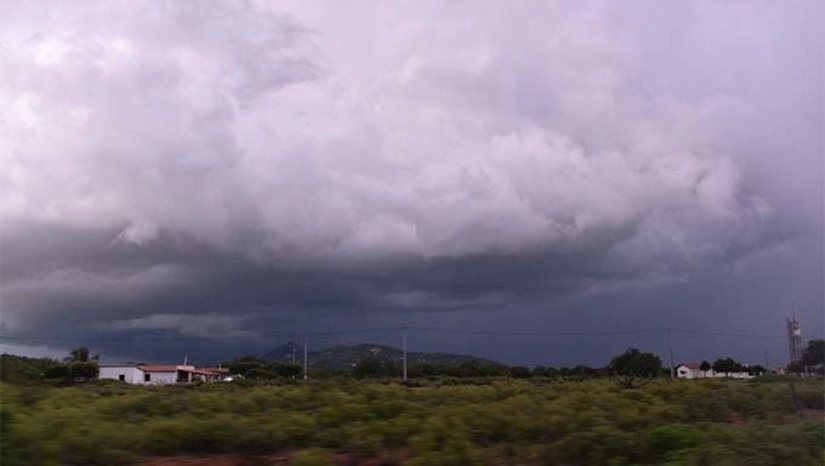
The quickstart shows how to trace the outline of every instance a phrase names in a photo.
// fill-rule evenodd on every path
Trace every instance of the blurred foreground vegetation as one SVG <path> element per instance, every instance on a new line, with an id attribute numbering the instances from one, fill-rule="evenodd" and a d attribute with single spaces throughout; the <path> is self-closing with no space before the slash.
<path id="1" fill-rule="evenodd" d="M 563 464 L 568 465 L 644 464 L 691 465 L 821 465 L 825 459 L 822 380 L 800 380 L 764 377 L 746 381 L 718 380 L 653 380 L 640 388 L 628 389 L 615 379 L 569 380 L 554 378 L 512 379 L 492 378 L 424 378 L 405 385 L 393 379 L 365 381 L 346 378 L 309 381 L 305 384 L 292 380 L 223 383 L 176 386 L 131 386 L 115 382 L 95 382 L 66 387 L 28 383 L 0 383 L 0 465 L 91 464 L 108 465 L 129 464 L 160 455 L 293 452 L 294 464 L 358 464 L 358 458 L 378 461 L 370 464 L 449 465 Z"/>

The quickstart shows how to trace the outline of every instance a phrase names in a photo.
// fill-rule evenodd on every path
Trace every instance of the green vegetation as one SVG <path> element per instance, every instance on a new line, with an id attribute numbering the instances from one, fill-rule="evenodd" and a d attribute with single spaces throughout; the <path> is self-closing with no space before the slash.
<path id="1" fill-rule="evenodd" d="M 333 371 L 348 371 L 357 365 L 366 363 L 371 364 L 377 363 L 385 367 L 392 367 L 400 365 L 403 357 L 403 350 L 389 346 L 365 343 L 363 344 L 333 346 L 322 351 L 309 353 L 309 367 L 315 369 L 320 368 Z M 465 364 L 503 368 L 502 364 L 474 356 L 448 353 L 431 353 L 409 352 L 407 358 L 410 366 L 418 366 L 453 367 Z M 261 359 L 282 362 L 287 362 L 297 355 L 298 359 L 302 358 L 302 351 L 297 351 L 297 344 L 289 343 L 268 353 Z"/>
<path id="2" fill-rule="evenodd" d="M 811 340 L 803 351 L 802 356 L 802 360 L 788 366 L 789 372 L 796 373 L 813 373 L 821 375 L 825 375 L 825 340 Z"/>
<path id="3" fill-rule="evenodd" d="M 32 358 L 7 354 L 2 354 L 0 357 L 0 378 L 6 382 L 23 382 L 41 380 L 45 378 L 47 373 L 57 367 L 63 366 L 61 363 L 47 358 Z"/>
<path id="4" fill-rule="evenodd" d="M 302 374 L 303 369 L 297 365 L 277 362 L 273 363 L 250 356 L 230 361 L 225 365 L 233 375 L 239 375 L 246 378 L 255 379 L 275 379 L 285 377 L 296 377 Z"/>
<path id="5" fill-rule="evenodd" d="M 291 380 L 168 386 L 131 386 L 112 381 L 61 387 L 34 384 L 0 383 L 2 434 L 0 465 L 78 464 L 130 464 L 154 455 L 296 452 L 294 464 L 329 464 L 336 458 L 381 458 L 382 464 L 438 465 L 507 464 L 588 465 L 592 464 L 747 465 L 823 464 L 822 380 L 756 379 L 752 381 L 656 379 L 637 389 L 620 389 L 613 379 L 573 380 L 541 377 L 522 380 L 510 378 L 442 378 L 415 380 L 406 386 L 394 381 L 362 381 L 346 378 L 315 380 L 305 384 Z"/>
<path id="6" fill-rule="evenodd" d="M 65 358 L 64 362 L 88 362 L 99 359 L 99 356 L 97 355 L 92 356 L 90 350 L 85 347 L 80 347 L 71 351 L 69 357 Z"/>
<path id="7" fill-rule="evenodd" d="M 80 382 L 86 382 L 96 379 L 98 374 L 98 366 L 96 362 L 88 357 L 88 351 L 84 348 L 72 351 L 71 357 L 67 358 L 62 363 L 57 361 L 45 358 L 31 358 L 6 354 L 0 355 L 0 380 L 7 382 L 49 382 L 55 384 L 65 385 Z M 86 351 L 84 355 L 82 349 Z"/>
<path id="8" fill-rule="evenodd" d="M 588 465 L 592 464 L 691 465 L 748 465 L 821 464 L 825 458 L 824 396 L 822 380 L 764 375 L 751 380 L 671 380 L 664 377 L 660 358 L 632 348 L 612 359 L 606 368 L 509 367 L 478 359 L 417 361 L 410 365 L 411 380 L 403 384 L 397 379 L 402 370 L 393 357 L 362 356 L 347 369 L 313 367 L 310 382 L 300 382 L 301 366 L 249 357 L 227 363 L 232 373 L 244 376 L 232 383 L 161 386 L 132 386 L 115 381 L 89 381 L 97 374 L 96 358 L 80 347 L 62 362 L 5 355 L 0 356 L 0 463 L 4 465 L 130 465 L 155 456 L 239 454 L 284 454 L 296 465 L 358 464 L 461 465 Z M 727 357 L 712 364 L 717 370 L 739 370 L 743 366 Z M 711 364 L 703 360 L 702 370 L 710 370 Z"/>
<path id="9" fill-rule="evenodd" d="M 660 358 L 650 353 L 644 353 L 635 348 L 630 348 L 624 353 L 612 359 L 609 365 L 610 372 L 617 376 L 619 385 L 625 388 L 635 388 L 656 377 L 662 371 L 662 364 Z"/>

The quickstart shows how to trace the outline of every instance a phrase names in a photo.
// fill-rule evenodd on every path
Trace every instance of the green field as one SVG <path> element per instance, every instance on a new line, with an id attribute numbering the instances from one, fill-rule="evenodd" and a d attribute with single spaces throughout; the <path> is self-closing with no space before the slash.
<path id="1" fill-rule="evenodd" d="M 67 388 L 33 384 L 0 384 L 2 410 L 2 465 L 131 464 L 156 456 L 289 453 L 295 464 L 400 464 L 423 465 L 521 464 L 598 465 L 606 464 L 695 465 L 821 465 L 825 460 L 822 381 L 758 378 L 751 381 L 710 380 L 676 381 L 661 379 L 636 389 L 622 389 L 611 379 L 588 380 L 534 379 L 417 380 L 411 387 L 392 381 L 325 380 L 260 384 L 225 384 L 155 387 L 128 386 L 117 383 L 90 383 Z"/>

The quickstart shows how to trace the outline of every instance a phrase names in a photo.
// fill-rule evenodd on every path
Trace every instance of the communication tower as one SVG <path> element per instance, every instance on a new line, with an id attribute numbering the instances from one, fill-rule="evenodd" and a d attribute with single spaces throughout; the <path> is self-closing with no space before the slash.
<path id="1" fill-rule="evenodd" d="M 787 324 L 788 336 L 790 363 L 800 362 L 802 358 L 802 337 L 801 326 L 794 314 L 793 318 L 787 319 Z"/>

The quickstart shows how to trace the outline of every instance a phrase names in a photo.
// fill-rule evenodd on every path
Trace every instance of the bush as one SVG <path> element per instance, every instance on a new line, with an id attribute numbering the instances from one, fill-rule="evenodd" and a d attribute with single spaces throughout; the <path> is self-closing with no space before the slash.
<path id="1" fill-rule="evenodd" d="M 333 465 L 333 456 L 329 450 L 317 448 L 312 448 L 314 449 L 305 450 L 298 453 L 295 457 L 293 463 L 294 466 L 328 466 Z"/>
<path id="2" fill-rule="evenodd" d="M 514 379 L 493 377 L 469 378 L 437 378 L 438 385 L 428 383 L 411 389 L 393 381 L 322 380 L 299 384 L 289 380 L 257 381 L 246 386 L 231 384 L 205 384 L 198 386 L 131 386 L 114 383 L 93 383 L 68 387 L 0 385 L 0 464 L 127 464 L 142 456 L 215 453 L 271 453 L 297 450 L 296 464 L 329 464 L 339 452 L 351 457 L 374 458 L 396 452 L 411 464 L 656 464 L 820 464 L 823 457 L 823 425 L 809 421 L 811 413 L 794 408 L 794 402 L 807 409 L 822 409 L 820 381 L 795 381 L 793 393 L 787 381 L 753 383 L 729 380 L 674 381 L 657 379 L 636 390 L 617 390 L 611 380 Z"/>

